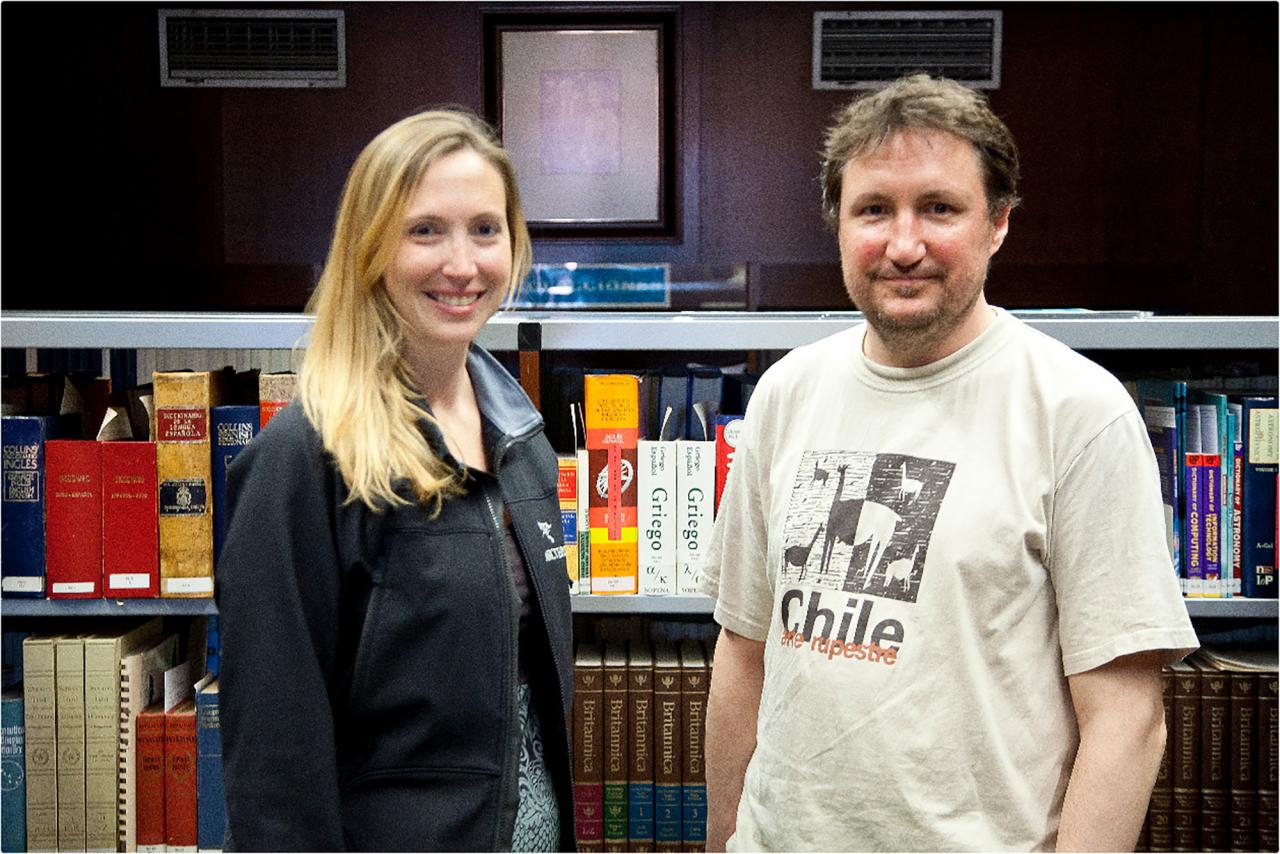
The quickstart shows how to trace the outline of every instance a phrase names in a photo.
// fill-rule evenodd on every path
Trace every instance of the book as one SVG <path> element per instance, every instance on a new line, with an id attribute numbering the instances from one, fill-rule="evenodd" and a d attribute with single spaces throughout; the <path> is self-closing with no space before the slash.
<path id="1" fill-rule="evenodd" d="M 654 766 L 653 657 L 649 643 L 635 641 L 629 644 L 627 668 L 628 741 L 628 841 L 631 851 L 648 852 L 654 850 Z"/>
<path id="2" fill-rule="evenodd" d="M 137 715 L 135 739 L 137 776 L 135 796 L 136 810 L 136 850 L 140 852 L 162 852 L 166 850 L 166 832 L 165 713 L 162 700 L 154 703 Z"/>
<path id="3" fill-rule="evenodd" d="M 1221 484 L 1221 456 L 1215 453 L 1202 453 L 1200 457 L 1203 505 L 1204 597 L 1219 598 L 1223 595 L 1221 566 L 1222 523 Z"/>
<path id="4" fill-rule="evenodd" d="M 7 688 L 0 697 L 0 851 L 13 852 L 26 851 L 26 803 L 24 698 L 20 687 Z"/>
<path id="5" fill-rule="evenodd" d="M 56 637 L 48 635 L 31 635 L 23 641 L 24 701 L 24 718 L 26 746 L 26 780 L 27 848 L 31 851 L 58 851 L 57 786 L 57 731 Z"/>
<path id="6" fill-rule="evenodd" d="M 578 533 L 578 498 L 579 486 L 578 460 L 576 454 L 562 454 L 557 457 L 558 476 L 557 491 L 561 515 L 561 522 L 565 547 L 565 561 L 571 595 L 578 593 L 579 581 Z"/>
<path id="7" fill-rule="evenodd" d="M 1258 803 L 1257 828 L 1259 851 L 1277 851 L 1277 775 L 1280 758 L 1280 740 L 1277 729 L 1278 716 L 1277 703 L 1277 672 L 1273 670 L 1259 674 L 1258 683 L 1259 764 L 1258 777 Z"/>
<path id="8" fill-rule="evenodd" d="M 1186 396 L 1187 390 L 1185 381 L 1141 380 L 1136 383 L 1136 395 L 1156 457 L 1166 521 L 1166 529 L 1175 571 L 1185 581 L 1185 557 L 1182 553 L 1184 534 L 1182 527 L 1185 498 L 1183 494 L 1184 485 Z"/>
<path id="9" fill-rule="evenodd" d="M 1174 730 L 1173 695 L 1173 673 L 1167 666 L 1162 668 L 1161 676 L 1162 696 L 1166 728 L 1168 735 L 1149 803 L 1146 825 L 1148 829 L 1148 850 L 1153 851 L 1173 851 L 1172 826 L 1172 769 L 1171 764 L 1172 734 Z"/>
<path id="10" fill-rule="evenodd" d="M 102 598 L 102 493 L 100 444 L 94 440 L 72 439 L 52 439 L 46 442 L 46 572 L 48 599 Z"/>
<path id="11" fill-rule="evenodd" d="M 259 405 L 228 405 L 212 406 L 210 413 L 212 440 L 212 459 L 211 464 L 213 515 L 213 553 L 215 562 L 220 552 L 225 535 L 226 521 L 226 480 L 228 467 L 259 431 Z"/>
<path id="12" fill-rule="evenodd" d="M 57 763 L 57 833 L 59 850 L 86 850 L 85 699 L 84 640 L 80 635 L 57 636 L 55 643 L 55 668 L 57 703 L 56 725 Z"/>
<path id="13" fill-rule="evenodd" d="M 691 365 L 689 369 L 688 394 L 688 405 L 686 411 L 686 418 L 682 438 L 701 441 L 714 441 L 714 417 L 719 412 L 723 391 L 723 374 L 721 369 L 715 366 Z"/>
<path id="14" fill-rule="evenodd" d="M 655 826 L 655 851 L 681 851 L 683 846 L 682 821 L 682 738 L 683 717 L 681 707 L 681 671 L 678 649 L 668 641 L 659 640 L 654 643 L 654 696 L 655 718 L 654 774 Z"/>
<path id="15" fill-rule="evenodd" d="M 45 594 L 45 520 L 46 500 L 45 477 L 45 441 L 60 434 L 59 420 L 53 416 L 5 416 L 0 420 L 0 450 L 2 454 L 3 500 L 0 510 L 4 518 L 0 541 L 0 589 L 5 597 L 42 598 Z"/>
<path id="16" fill-rule="evenodd" d="M 638 592 L 647 595 L 676 594 L 676 546 L 678 537 L 676 529 L 677 467 L 676 445 L 675 441 L 639 440 L 637 446 L 638 484 L 638 526 L 641 533 L 638 548 Z"/>
<path id="17" fill-rule="evenodd" d="M 1172 746 L 1171 760 L 1173 805 L 1172 816 L 1173 851 L 1198 850 L 1200 810 L 1199 798 L 1200 778 L 1200 686 L 1199 671 L 1186 661 L 1169 665 L 1173 673 L 1174 687 L 1173 707 L 1174 711 L 1173 727 L 1169 735 Z"/>
<path id="18" fill-rule="evenodd" d="M 623 852 L 628 850 L 628 790 L 629 770 L 627 750 L 627 662 L 625 646 L 619 641 L 606 642 L 603 661 L 603 717 L 604 721 L 603 754 L 603 806 L 604 810 L 603 843 L 605 851 Z"/>
<path id="19" fill-rule="evenodd" d="M 604 838 L 603 770 L 603 651 L 598 644 L 580 643 L 575 651 L 573 715 L 572 728 L 574 771 L 575 832 L 579 851 L 602 851 Z"/>
<path id="20" fill-rule="evenodd" d="M 584 376 L 586 446 L 589 464 L 590 590 L 591 594 L 635 594 L 638 588 L 638 523 L 636 474 L 638 431 L 638 383 L 635 376 L 621 374 Z"/>
<path id="21" fill-rule="evenodd" d="M 130 598 L 157 597 L 159 593 L 158 519 L 156 480 L 156 445 L 149 441 L 111 441 L 101 443 L 102 473 L 102 552 L 104 596 L 108 598 Z"/>
<path id="22" fill-rule="evenodd" d="M 1276 598 L 1275 567 L 1277 461 L 1280 457 L 1280 421 L 1277 417 L 1276 397 L 1244 397 L 1242 401 L 1242 433 L 1244 438 L 1242 488 L 1242 596 L 1259 598 Z"/>
<path id="23" fill-rule="evenodd" d="M 160 593 L 162 597 L 193 598 L 212 597 L 214 586 L 211 441 L 209 425 L 211 408 L 221 404 L 221 373 L 183 371 L 179 372 L 155 372 L 153 381 L 156 418 L 157 473 L 159 503 Z"/>
<path id="24" fill-rule="evenodd" d="M 587 450 L 581 449 L 576 452 L 578 477 L 577 482 L 577 534 L 578 572 L 577 593 L 583 595 L 591 594 L 590 497 L 589 456 Z"/>
<path id="25" fill-rule="evenodd" d="M 713 525 L 715 480 L 715 458 L 716 448 L 715 441 L 678 440 L 676 444 L 677 462 L 677 485 L 676 594 L 691 594 L 697 592 Z"/>
<path id="26" fill-rule="evenodd" d="M 1186 508 L 1184 527 L 1184 553 L 1185 567 L 1183 592 L 1185 596 L 1199 598 L 1204 596 L 1205 556 L 1205 491 L 1207 484 L 1203 455 L 1198 453 L 1186 453 L 1184 466 Z"/>
<path id="27" fill-rule="evenodd" d="M 744 419 L 742 415 L 719 415 L 716 419 L 716 476 L 714 512 L 718 513 L 722 495 L 734 460 Z"/>
<path id="28" fill-rule="evenodd" d="M 194 699 L 188 696 L 164 713 L 164 813 L 165 845 L 168 852 L 198 850 L 197 763 L 197 735 Z"/>
<path id="29" fill-rule="evenodd" d="M 265 428 L 271 419 L 295 397 L 297 392 L 297 375 L 293 372 L 275 372 L 261 374 L 258 379 L 259 393 L 260 428 Z"/>
<path id="30" fill-rule="evenodd" d="M 197 837 L 198 846 L 201 851 L 222 849 L 226 823 L 225 797 L 222 773 L 222 759 L 219 702 L 219 685 L 217 677 L 210 673 L 195 686 L 196 725 Z"/>
<path id="31" fill-rule="evenodd" d="M 117 756 L 120 773 L 118 778 L 117 850 L 129 852 L 138 850 L 138 807 L 139 777 L 138 718 L 149 706 L 163 703 L 164 673 L 176 664 L 178 655 L 178 635 L 171 634 L 148 648 L 135 651 L 124 656 L 120 665 L 120 712 Z M 163 839 L 163 818 L 161 813 L 157 838 Z M 162 771 L 163 753 L 161 748 L 158 766 Z"/>
<path id="32" fill-rule="evenodd" d="M 701 642 L 685 638 L 680 645 L 681 681 L 681 711 L 683 723 L 681 794 L 682 847 L 684 851 L 704 851 L 706 844 L 707 796 L 705 766 L 705 722 L 709 684 L 707 660 Z"/>
<path id="33" fill-rule="evenodd" d="M 1229 742 L 1232 734 L 1229 728 L 1230 718 L 1230 676 L 1193 655 L 1192 664 L 1200 669 L 1200 759 L 1200 848 L 1206 851 L 1222 851 L 1227 849 L 1230 835 L 1229 820 Z"/>
<path id="34" fill-rule="evenodd" d="M 1230 672 L 1230 731 L 1232 738 L 1229 769 L 1229 819 L 1230 835 L 1228 851 L 1258 851 L 1257 832 L 1258 788 L 1258 674 L 1249 672 Z"/>
<path id="35" fill-rule="evenodd" d="M 114 851 L 117 844 L 117 799 L 119 791 L 119 726 L 121 703 L 120 667 L 123 656 L 160 641 L 162 619 L 157 617 L 141 623 L 85 636 L 83 640 L 84 655 L 85 797 L 85 843 L 88 849 Z"/>

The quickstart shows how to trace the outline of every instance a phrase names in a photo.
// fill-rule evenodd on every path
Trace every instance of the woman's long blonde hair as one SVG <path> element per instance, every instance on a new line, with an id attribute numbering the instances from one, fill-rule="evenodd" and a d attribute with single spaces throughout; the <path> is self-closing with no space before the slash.
<path id="1" fill-rule="evenodd" d="M 506 297 L 513 296 L 531 266 L 532 251 L 511 162 L 491 130 L 475 116 L 460 110 L 433 110 L 410 116 L 384 130 L 368 144 L 355 161 L 344 187 L 327 262 L 306 310 L 316 316 L 299 375 L 299 396 L 306 414 L 334 459 L 349 489 L 349 501 L 361 501 L 373 509 L 411 503 L 395 489 L 403 482 L 434 515 L 445 499 L 461 491 L 459 476 L 434 452 L 420 428 L 423 412 L 403 354 L 404 325 L 389 298 L 383 278 L 398 248 L 406 204 L 427 168 L 440 158 L 463 148 L 473 149 L 497 169 L 505 184 L 507 228 L 511 237 L 512 262 Z"/>

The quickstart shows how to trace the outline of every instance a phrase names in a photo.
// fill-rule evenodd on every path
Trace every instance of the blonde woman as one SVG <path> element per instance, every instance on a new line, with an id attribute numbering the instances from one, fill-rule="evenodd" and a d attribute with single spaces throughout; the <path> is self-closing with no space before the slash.
<path id="1" fill-rule="evenodd" d="M 276 416 L 229 470 L 229 526 L 218 569 L 223 658 L 221 705 L 229 848 L 248 850 L 556 850 L 573 848 L 572 801 L 565 716 L 571 709 L 571 618 L 556 490 L 556 464 L 536 409 L 501 365 L 474 343 L 475 336 L 529 269 L 531 250 L 510 161 L 485 125 L 466 113 L 433 110 L 404 119 L 378 135 L 359 155 L 344 189 L 328 261 L 310 305 L 316 320 L 300 374 L 300 399 Z"/>

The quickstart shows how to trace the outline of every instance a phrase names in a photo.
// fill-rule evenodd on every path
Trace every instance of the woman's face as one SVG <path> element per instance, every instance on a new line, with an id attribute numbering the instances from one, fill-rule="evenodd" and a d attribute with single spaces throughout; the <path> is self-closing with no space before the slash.
<path id="1" fill-rule="evenodd" d="M 385 277 L 389 298 L 409 324 L 406 343 L 411 355 L 415 352 L 428 355 L 459 346 L 465 348 L 499 307 L 511 275 L 512 251 L 506 216 L 506 195 L 504 181 L 498 170 L 474 150 L 465 147 L 440 158 L 428 167 L 408 201 L 400 228 L 398 248 Z"/>

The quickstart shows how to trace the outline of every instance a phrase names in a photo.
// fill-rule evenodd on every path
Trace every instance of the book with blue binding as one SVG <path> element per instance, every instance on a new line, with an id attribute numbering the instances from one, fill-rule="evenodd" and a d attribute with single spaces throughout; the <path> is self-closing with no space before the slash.
<path id="1" fill-rule="evenodd" d="M 0 444 L 2 448 L 3 501 L 0 510 L 3 516 L 0 552 L 0 586 L 4 597 L 44 598 L 45 594 L 46 549 L 45 544 L 46 481 L 45 444 L 47 440 L 65 435 L 64 421 L 57 416 L 4 416 L 0 421 Z"/>
<path id="2" fill-rule="evenodd" d="M 1277 460 L 1280 444 L 1278 436 L 1277 398 L 1273 396 L 1242 398 L 1242 422 L 1243 448 L 1241 545 L 1242 579 L 1243 596 L 1257 598 L 1276 598 Z"/>
<path id="3" fill-rule="evenodd" d="M 226 472 L 231 463 L 259 431 L 260 405 L 219 405 L 210 409 L 212 444 L 213 541 L 214 556 L 216 560 L 225 537 L 226 519 Z"/>

